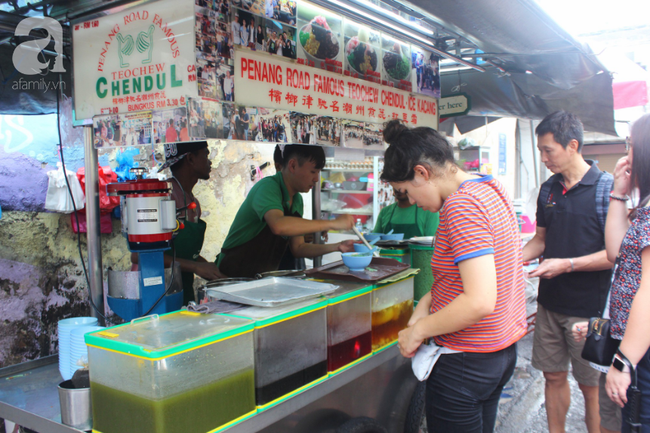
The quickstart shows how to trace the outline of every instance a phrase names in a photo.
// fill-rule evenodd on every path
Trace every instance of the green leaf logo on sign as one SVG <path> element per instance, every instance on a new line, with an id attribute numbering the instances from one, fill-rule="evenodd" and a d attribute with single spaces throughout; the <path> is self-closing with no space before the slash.
<path id="1" fill-rule="evenodd" d="M 147 57 L 142 62 L 142 64 L 147 64 L 152 61 L 153 47 L 153 34 L 155 27 L 152 23 L 147 32 L 143 31 L 140 32 L 137 37 L 135 43 L 131 35 L 123 36 L 120 32 L 116 36 L 118 43 L 118 54 L 120 61 L 120 67 L 124 68 L 130 65 L 124 59 L 132 54 L 135 47 L 139 53 L 143 53 L 148 50 Z"/>

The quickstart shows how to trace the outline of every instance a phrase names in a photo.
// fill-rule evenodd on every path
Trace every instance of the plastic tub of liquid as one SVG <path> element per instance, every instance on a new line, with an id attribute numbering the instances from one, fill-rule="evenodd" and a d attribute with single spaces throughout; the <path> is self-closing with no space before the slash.
<path id="1" fill-rule="evenodd" d="M 359 360 L 372 353 L 371 312 L 372 285 L 349 283 L 345 283 L 342 288 L 329 295 L 329 304 L 327 308 L 327 363 L 329 372 L 335 372 Z"/>
<path id="2" fill-rule="evenodd" d="M 315 383 L 327 376 L 327 328 L 326 313 L 327 301 L 320 298 L 278 307 L 249 307 L 233 312 L 238 316 L 248 318 L 255 321 L 254 339 L 255 343 L 255 393 L 258 409 L 267 409 L 302 388 Z"/>
<path id="3" fill-rule="evenodd" d="M 85 335 L 85 340 L 88 347 L 91 396 L 93 403 L 93 431 L 103 433 L 203 433 L 223 427 L 255 412 L 254 383 L 253 322 L 247 319 L 226 315 L 208 314 L 180 311 L 159 316 L 155 315 Z"/>
<path id="4" fill-rule="evenodd" d="M 414 277 L 410 276 L 397 282 L 376 287 L 372 292 L 372 349 L 374 353 L 397 341 L 399 331 L 405 329 L 410 318 L 413 312 L 413 287 Z"/>

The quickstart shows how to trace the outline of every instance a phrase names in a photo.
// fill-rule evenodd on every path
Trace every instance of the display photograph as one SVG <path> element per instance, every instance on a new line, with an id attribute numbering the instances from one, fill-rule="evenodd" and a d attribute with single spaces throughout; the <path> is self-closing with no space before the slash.
<path id="1" fill-rule="evenodd" d="M 301 3 L 298 12 L 298 43 L 299 47 L 298 58 L 305 60 L 308 65 L 333 72 L 341 73 L 343 52 L 342 45 L 342 17 L 307 3 Z"/>
<path id="2" fill-rule="evenodd" d="M 368 27 L 358 24 L 353 21 L 346 19 L 344 23 L 344 73 L 355 78 L 359 78 L 377 83 L 381 83 L 381 64 L 380 60 L 381 52 L 381 34 L 377 31 L 372 30 Z"/>

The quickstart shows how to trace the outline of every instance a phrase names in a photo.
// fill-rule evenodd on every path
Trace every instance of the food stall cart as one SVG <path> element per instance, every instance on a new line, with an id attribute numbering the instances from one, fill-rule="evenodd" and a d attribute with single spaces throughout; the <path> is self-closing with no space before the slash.
<path id="1" fill-rule="evenodd" d="M 411 64 L 411 53 L 438 61 L 410 38 L 395 40 L 391 35 L 305 1 L 276 15 L 248 10 L 244 3 L 232 0 L 223 11 L 215 2 L 162 0 L 155 2 L 134 2 L 135 6 L 71 22 L 74 85 L 73 100 L 76 125 L 85 125 L 85 143 L 88 207 L 88 238 L 91 298 L 100 309 L 103 304 L 101 263 L 96 182 L 91 177 L 97 162 L 97 149 L 152 146 L 179 139 L 223 139 L 310 143 L 335 148 L 346 147 L 363 151 L 367 146 L 377 155 L 382 153 L 381 122 L 397 117 L 415 125 L 437 126 L 437 87 L 420 94 L 414 90 L 417 75 Z M 353 363 L 328 372 L 323 379 L 227 428 L 232 432 L 275 431 L 315 432 L 332 427 L 350 429 L 363 425 L 377 431 L 406 432 L 405 423 L 418 417 L 406 415 L 410 408 L 422 417 L 421 393 L 411 405 L 417 383 L 407 361 L 400 356 L 394 342 L 398 326 L 394 326 L 371 345 L 371 351 Z M 56 355 L 0 370 L 0 416 L 37 431 L 78 431 L 61 423 L 57 385 L 60 381 Z M 237 43 L 233 29 L 246 19 L 265 30 L 266 36 L 253 44 Z M 412 308 L 413 276 L 409 276 L 399 294 L 411 293 L 399 302 Z M 379 310 L 368 311 L 368 317 L 380 316 L 392 307 L 390 299 L 382 299 Z M 382 294 L 393 289 L 366 280 L 361 287 Z M 268 51 L 268 46 L 280 44 L 279 32 L 286 36 L 283 50 Z M 346 137 L 341 135 L 343 118 L 351 122 Z M 409 311 L 402 307 L 399 318 L 402 328 Z M 230 45 L 222 37 L 230 31 Z M 374 53 L 364 62 L 363 52 Z M 434 49 L 429 40 L 423 46 Z"/>
<path id="2" fill-rule="evenodd" d="M 350 428 L 361 425 L 377 429 L 368 431 L 402 432 L 419 425 L 422 415 L 422 393 L 416 393 L 417 381 L 411 371 L 410 362 L 400 356 L 394 340 L 342 368 L 328 373 L 324 380 L 281 399 L 276 403 L 232 425 L 226 425 L 215 431 L 240 432 L 311 432 L 326 431 L 331 428 Z M 57 386 L 61 380 L 57 366 L 57 356 L 52 356 L 0 370 L 0 416 L 40 432 L 74 432 L 81 431 L 62 424 Z M 347 319 L 342 303 L 357 300 L 368 294 L 367 308 L 370 312 L 370 296 L 377 294 L 379 300 L 385 299 L 389 293 L 413 291 L 413 275 L 408 273 L 403 276 L 399 275 L 391 280 L 370 285 L 357 281 L 336 281 L 337 291 L 327 296 L 334 313 L 332 321 L 339 325 Z M 110 414 L 119 418 L 120 413 Z"/>

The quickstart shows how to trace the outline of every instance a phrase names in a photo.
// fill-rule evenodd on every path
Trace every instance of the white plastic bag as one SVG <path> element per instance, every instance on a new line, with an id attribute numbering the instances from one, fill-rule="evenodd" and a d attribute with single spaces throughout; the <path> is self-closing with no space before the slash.
<path id="1" fill-rule="evenodd" d="M 67 187 L 61 164 L 59 162 L 57 170 L 52 170 L 47 173 L 48 177 L 48 187 L 45 204 L 45 209 L 55 212 L 64 213 L 72 213 L 76 207 L 77 211 L 85 207 L 85 197 L 78 179 L 75 172 L 70 170 L 66 170 L 68 180 L 72 194 L 72 198 Z"/>

